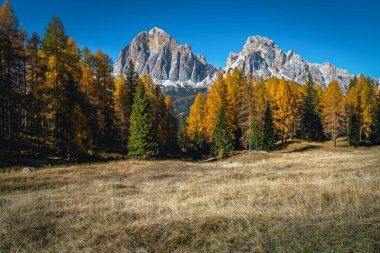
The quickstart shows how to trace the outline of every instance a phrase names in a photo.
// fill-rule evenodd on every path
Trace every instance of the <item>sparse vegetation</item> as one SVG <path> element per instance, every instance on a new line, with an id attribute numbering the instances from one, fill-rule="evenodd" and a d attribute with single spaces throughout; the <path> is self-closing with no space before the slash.
<path id="1" fill-rule="evenodd" d="M 265 152 L 246 152 L 225 160 L 206 163 L 168 160 L 160 161 L 124 161 L 65 167 L 44 168 L 30 173 L 17 170 L 5 171 L 0 174 L 0 252 L 75 252 L 79 251 L 112 252 L 379 252 L 380 206 L 380 147 L 362 148 L 347 147 L 346 141 L 338 140 L 337 148 L 332 148 L 330 143 L 295 142 L 288 144 L 281 151 Z"/>

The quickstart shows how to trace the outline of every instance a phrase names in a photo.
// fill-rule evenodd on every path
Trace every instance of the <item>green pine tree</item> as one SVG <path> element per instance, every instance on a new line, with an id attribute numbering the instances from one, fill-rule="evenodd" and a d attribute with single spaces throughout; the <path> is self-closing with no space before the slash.
<path id="1" fill-rule="evenodd" d="M 322 122 L 320 114 L 317 108 L 318 102 L 316 89 L 310 72 L 309 73 L 309 78 L 305 88 L 306 89 L 306 93 L 303 98 L 301 109 L 301 132 L 302 138 L 309 141 L 316 140 L 321 140 L 323 137 L 323 133 Z"/>
<path id="2" fill-rule="evenodd" d="M 360 120 L 357 114 L 353 113 L 352 112 L 349 116 L 348 123 L 348 134 L 347 132 L 349 144 L 353 146 L 357 146 L 360 145 Z"/>
<path id="3" fill-rule="evenodd" d="M 208 154 L 208 148 L 209 148 L 207 143 L 205 134 L 197 131 L 194 134 L 194 138 L 192 142 L 192 155 L 193 159 L 198 159 L 207 154 Z"/>
<path id="4" fill-rule="evenodd" d="M 266 150 L 270 150 L 274 147 L 275 139 L 275 133 L 273 121 L 272 113 L 269 101 L 267 101 L 266 104 L 266 106 L 264 114 L 264 123 L 262 137 L 262 149 Z"/>
<path id="5" fill-rule="evenodd" d="M 177 145 L 180 151 L 181 152 L 186 153 L 186 120 L 183 113 L 182 115 L 181 113 L 180 117 L 179 124 L 177 132 Z"/>
<path id="6" fill-rule="evenodd" d="M 130 119 L 130 132 L 128 144 L 128 156 L 139 159 L 148 159 L 154 157 L 159 153 L 159 149 L 156 138 L 155 134 L 154 121 L 153 123 L 152 113 L 148 98 L 146 94 L 146 90 L 141 82 L 139 82 L 136 91 Z"/>
<path id="7" fill-rule="evenodd" d="M 251 132 L 249 138 L 249 149 L 252 150 L 262 150 L 263 146 L 263 134 L 261 126 L 257 122 L 253 122 L 251 126 Z"/>
<path id="8" fill-rule="evenodd" d="M 219 112 L 217 118 L 215 127 L 213 131 L 212 140 L 212 151 L 213 155 L 220 157 L 225 157 L 232 154 L 232 153 L 234 149 L 233 140 L 233 136 L 230 129 L 227 124 L 225 112 L 224 108 L 222 107 Z"/>

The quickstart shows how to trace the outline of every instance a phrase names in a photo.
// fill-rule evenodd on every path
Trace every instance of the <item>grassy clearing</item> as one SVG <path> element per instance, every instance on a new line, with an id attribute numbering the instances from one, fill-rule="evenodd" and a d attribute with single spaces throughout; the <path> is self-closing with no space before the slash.
<path id="1" fill-rule="evenodd" d="M 0 173 L 0 251 L 37 252 L 109 251 L 126 252 L 380 252 L 380 147 L 349 149 L 342 141 L 339 148 L 331 149 L 329 143 L 299 143 L 291 144 L 280 151 L 244 153 L 226 160 L 209 163 L 196 163 L 184 161 L 122 161 L 99 164 L 48 168 L 26 173 L 18 171 Z"/>

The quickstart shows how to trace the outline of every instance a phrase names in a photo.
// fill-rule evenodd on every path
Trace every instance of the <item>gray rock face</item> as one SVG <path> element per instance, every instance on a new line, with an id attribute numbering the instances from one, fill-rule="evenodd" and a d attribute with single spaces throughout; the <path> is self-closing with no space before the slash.
<path id="1" fill-rule="evenodd" d="M 181 45 L 167 33 L 158 28 L 154 28 L 148 32 L 142 32 L 136 36 L 132 42 L 122 50 L 114 67 L 114 74 L 118 74 L 125 71 L 128 66 L 129 60 L 132 60 L 135 65 L 136 70 L 140 75 L 144 73 L 150 74 L 156 83 L 165 86 L 182 86 L 201 87 L 208 86 L 211 82 L 217 70 L 211 65 L 206 62 L 204 56 L 200 55 L 196 56 L 192 53 L 191 48 L 188 44 Z"/>
<path id="2" fill-rule="evenodd" d="M 310 71 L 315 82 L 325 87 L 333 80 L 338 80 L 339 83 L 343 91 L 347 91 L 349 83 L 353 76 L 349 74 L 347 70 L 337 68 L 330 63 L 318 64 L 310 63 L 304 60 L 297 54 L 292 51 L 285 53 L 270 39 L 258 36 L 253 36 L 248 38 L 243 48 L 242 52 L 236 53 L 230 53 L 225 70 L 231 70 L 237 67 L 241 69 L 247 76 L 252 75 L 260 77 L 268 78 L 272 76 L 283 77 L 288 80 L 295 80 L 297 83 L 302 84 L 306 82 L 308 78 L 308 72 Z"/>

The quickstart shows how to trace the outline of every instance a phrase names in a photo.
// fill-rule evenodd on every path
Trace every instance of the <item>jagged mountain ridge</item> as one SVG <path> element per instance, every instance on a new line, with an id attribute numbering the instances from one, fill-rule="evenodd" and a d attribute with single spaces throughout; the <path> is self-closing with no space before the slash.
<path id="1" fill-rule="evenodd" d="M 343 69 L 338 68 L 329 63 L 319 64 L 310 63 L 306 61 L 299 55 L 295 53 L 291 50 L 286 53 L 282 50 L 270 39 L 256 35 L 248 38 L 241 52 L 229 54 L 225 71 L 231 70 L 237 67 L 243 70 L 246 76 L 253 75 L 259 77 L 268 78 L 272 76 L 283 77 L 288 80 L 293 80 L 300 84 L 307 82 L 309 70 L 310 71 L 315 82 L 325 87 L 333 80 L 338 80 L 339 83 L 343 91 L 347 92 L 350 81 L 354 76 L 348 73 L 348 71 Z"/>
<path id="2" fill-rule="evenodd" d="M 189 44 L 180 45 L 176 40 L 164 31 L 156 27 L 147 32 L 145 31 L 140 33 L 134 38 L 132 42 L 123 49 L 120 54 L 114 68 L 114 73 L 118 74 L 125 71 L 128 65 L 129 59 L 134 62 L 136 71 L 140 74 L 145 73 L 150 74 L 156 83 L 170 89 L 170 87 L 186 87 L 199 88 L 209 86 L 217 70 L 212 65 L 207 63 L 204 56 L 200 55 L 196 56 L 193 53 Z"/>
<path id="3" fill-rule="evenodd" d="M 146 73 L 151 75 L 155 82 L 163 87 L 165 91 L 172 91 L 181 88 L 181 96 L 184 96 L 183 92 L 184 88 L 194 93 L 194 89 L 204 89 L 210 86 L 217 71 L 215 67 L 205 61 L 205 57 L 201 55 L 196 56 L 192 51 L 189 44 L 181 45 L 171 36 L 164 31 L 156 27 L 147 32 L 145 31 L 138 34 L 129 45 L 126 46 L 121 52 L 114 67 L 114 71 L 115 75 L 125 71 L 130 59 L 134 62 L 136 70 L 139 74 Z M 310 71 L 315 82 L 325 87 L 333 80 L 338 80 L 343 91 L 347 92 L 350 80 L 355 77 L 346 70 L 338 68 L 330 63 L 316 64 L 306 61 L 302 57 L 291 50 L 286 53 L 277 46 L 274 41 L 268 38 L 257 35 L 248 38 L 241 52 L 234 53 L 230 53 L 224 71 L 226 72 L 235 68 L 240 68 L 244 72 L 246 76 L 253 75 L 257 77 L 261 77 L 268 78 L 272 76 L 283 77 L 288 80 L 294 80 L 301 85 L 306 82 Z M 380 79 L 373 79 L 376 84 L 380 85 Z"/>

